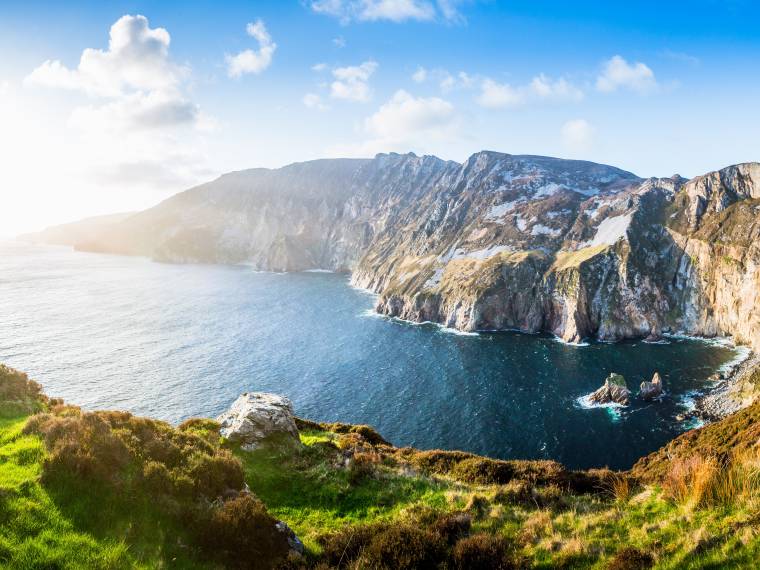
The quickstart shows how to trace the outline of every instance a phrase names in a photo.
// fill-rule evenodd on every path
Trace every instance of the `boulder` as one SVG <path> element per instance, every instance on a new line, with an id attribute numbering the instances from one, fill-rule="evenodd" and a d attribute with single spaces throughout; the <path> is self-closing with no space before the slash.
<path id="1" fill-rule="evenodd" d="M 280 533 L 284 534 L 287 540 L 290 554 L 294 555 L 298 557 L 302 556 L 304 552 L 304 544 L 290 527 L 283 521 L 278 521 L 275 526 Z"/>
<path id="2" fill-rule="evenodd" d="M 612 372 L 607 378 L 603 386 L 588 396 L 587 401 L 592 404 L 599 405 L 614 403 L 627 406 L 630 400 L 631 393 L 626 384 L 624 376 Z"/>
<path id="3" fill-rule="evenodd" d="M 651 401 L 659 397 L 663 394 L 663 386 L 661 376 L 656 371 L 651 381 L 643 381 L 640 386 L 639 397 L 646 401 Z"/>
<path id="4" fill-rule="evenodd" d="M 259 392 L 243 393 L 232 405 L 229 410 L 217 418 L 221 425 L 220 434 L 233 442 L 240 443 L 242 448 L 246 450 L 253 450 L 263 441 L 276 436 L 299 442 L 299 434 L 295 421 L 292 403 L 289 399 L 279 395 Z"/>

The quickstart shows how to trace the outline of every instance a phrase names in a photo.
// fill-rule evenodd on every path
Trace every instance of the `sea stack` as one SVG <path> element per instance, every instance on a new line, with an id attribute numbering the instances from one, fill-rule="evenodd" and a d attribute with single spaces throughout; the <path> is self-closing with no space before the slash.
<path id="1" fill-rule="evenodd" d="M 659 397 L 663 394 L 663 386 L 661 376 L 656 371 L 651 381 L 643 381 L 640 386 L 639 397 L 646 401 L 651 401 Z"/>
<path id="2" fill-rule="evenodd" d="M 603 386 L 588 396 L 587 401 L 592 404 L 600 405 L 613 403 L 625 406 L 629 404 L 631 393 L 626 384 L 625 378 L 621 374 L 611 373 L 607 378 Z"/>

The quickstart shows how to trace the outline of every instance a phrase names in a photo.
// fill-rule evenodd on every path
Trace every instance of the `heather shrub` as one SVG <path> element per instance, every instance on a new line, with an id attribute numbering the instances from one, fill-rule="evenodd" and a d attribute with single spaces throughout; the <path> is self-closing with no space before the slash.
<path id="1" fill-rule="evenodd" d="M 534 498 L 533 487 L 528 481 L 514 480 L 502 486 L 495 494 L 493 499 L 495 503 L 505 505 L 537 506 L 537 502 Z"/>
<path id="2" fill-rule="evenodd" d="M 190 418 L 179 425 L 177 429 L 182 432 L 185 432 L 193 434 L 213 444 L 219 441 L 220 435 L 219 431 L 221 426 L 217 421 L 206 418 Z"/>
<path id="3" fill-rule="evenodd" d="M 654 564 L 654 560 L 651 554 L 634 547 L 625 547 L 619 550 L 607 566 L 607 570 L 641 570 L 651 568 Z"/>
<path id="4" fill-rule="evenodd" d="M 218 496 L 230 489 L 241 489 L 244 484 L 244 475 L 239 460 L 232 455 L 228 450 L 220 450 L 213 455 L 197 453 L 190 458 L 187 472 L 190 478 L 194 480 L 197 492 L 203 496 L 212 497 Z"/>
<path id="5" fill-rule="evenodd" d="M 384 524 L 379 523 L 375 524 L 351 526 L 319 536 L 317 540 L 322 550 L 322 557 L 325 563 L 332 567 L 345 567 L 358 558 L 361 553 L 367 546 L 375 535 L 380 533 L 388 527 Z"/>
<path id="6" fill-rule="evenodd" d="M 446 555 L 445 544 L 441 537 L 432 532 L 411 526 L 398 524 L 390 526 L 373 536 L 366 548 L 362 551 L 357 563 L 357 567 L 375 570 L 417 570 L 436 569 L 445 559 Z"/>
<path id="7" fill-rule="evenodd" d="M 200 517 L 196 523 L 197 540 L 206 554 L 221 561 L 227 567 L 258 569 L 267 569 L 275 567 L 277 563 L 286 559 L 289 549 L 286 535 L 278 530 L 276 526 L 277 520 L 268 514 L 264 505 L 250 494 L 243 494 L 226 502 L 219 508 L 213 509 L 205 516 Z"/>
<path id="8" fill-rule="evenodd" d="M 0 363 L 0 417 L 8 417 L 40 411 L 44 408 L 47 399 L 42 392 L 41 386 L 32 380 L 24 373 L 11 368 Z"/>
<path id="9" fill-rule="evenodd" d="M 381 463 L 382 457 L 375 452 L 357 452 L 352 455 L 349 465 L 349 483 L 353 485 L 359 484 L 362 481 L 375 475 L 377 466 Z"/>
<path id="10" fill-rule="evenodd" d="M 452 567 L 456 570 L 507 570 L 518 567 L 512 554 L 513 548 L 510 542 L 502 536 L 480 533 L 463 539 L 456 543 L 451 553 Z"/>
<path id="11" fill-rule="evenodd" d="M 482 484 L 501 484 L 508 483 L 514 476 L 514 470 L 511 464 L 504 461 L 494 460 L 477 457 L 474 457 L 463 460 L 456 464 L 451 473 L 454 478 L 467 483 Z"/>
<path id="12" fill-rule="evenodd" d="M 431 526 L 431 530 L 440 536 L 447 544 L 451 546 L 461 539 L 469 535 L 472 523 L 472 517 L 466 513 L 461 512 L 442 515 L 435 520 Z"/>

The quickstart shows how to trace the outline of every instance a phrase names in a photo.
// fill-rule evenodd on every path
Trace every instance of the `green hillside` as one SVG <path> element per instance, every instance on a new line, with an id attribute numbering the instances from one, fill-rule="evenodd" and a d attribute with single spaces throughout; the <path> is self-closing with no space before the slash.
<path id="1" fill-rule="evenodd" d="M 394 448 L 368 427 L 299 421 L 302 446 L 274 441 L 250 453 L 223 441 L 213 420 L 191 420 L 177 427 L 122 412 L 87 412 L 47 397 L 23 374 L 3 366 L 0 370 L 0 567 L 7 568 L 553 568 L 752 568 L 760 555 L 760 454 L 756 420 L 760 415 L 759 403 L 722 421 L 686 434 L 624 473 L 601 470 L 573 472 L 552 461 L 498 461 L 465 453 Z M 285 521 L 306 546 L 302 556 L 291 553 L 286 534 L 276 528 L 277 520 Z"/>

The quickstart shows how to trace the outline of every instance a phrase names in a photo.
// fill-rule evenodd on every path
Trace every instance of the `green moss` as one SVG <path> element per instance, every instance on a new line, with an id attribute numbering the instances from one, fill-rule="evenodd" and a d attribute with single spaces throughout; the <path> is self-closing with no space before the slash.
<path id="1" fill-rule="evenodd" d="M 552 266 L 553 270 L 558 272 L 578 267 L 583 263 L 604 252 L 610 247 L 606 245 L 598 245 L 600 246 L 586 247 L 572 252 L 564 251 L 557 252 L 555 260 Z"/>

